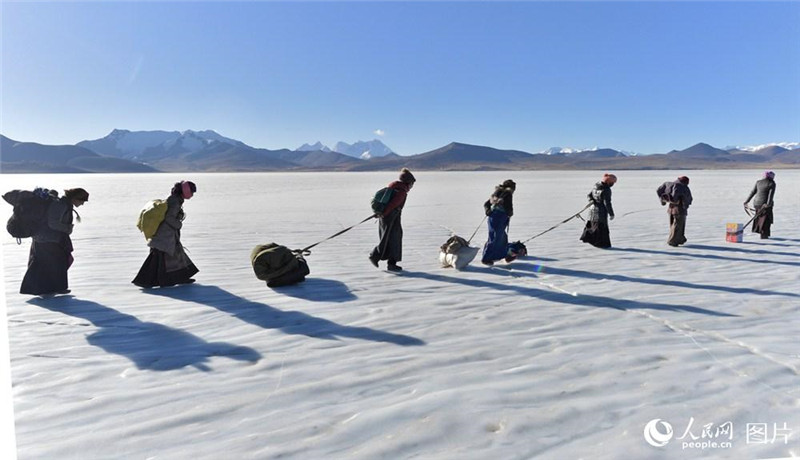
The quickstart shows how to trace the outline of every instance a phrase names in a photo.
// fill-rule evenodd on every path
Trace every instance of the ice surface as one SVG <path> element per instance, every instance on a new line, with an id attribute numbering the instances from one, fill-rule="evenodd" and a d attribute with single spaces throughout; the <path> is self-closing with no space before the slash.
<path id="1" fill-rule="evenodd" d="M 528 243 L 529 256 L 504 268 L 487 268 L 475 263 L 463 271 L 439 268 L 438 250 L 453 231 L 467 238 L 483 218 L 482 204 L 496 184 L 509 177 L 518 182 L 510 239 L 527 239 L 583 208 L 588 191 L 603 172 L 420 172 L 403 214 L 405 273 L 396 275 L 373 268 L 366 256 L 377 241 L 377 226 L 371 221 L 315 248 L 307 259 L 312 273 L 304 284 L 272 290 L 253 276 L 248 257 L 253 246 L 274 241 L 295 248 L 310 245 L 368 216 L 372 193 L 397 177 L 396 172 L 253 174 L 3 175 L 4 188 L 85 187 L 92 195 L 73 234 L 75 263 L 70 272 L 71 296 L 43 300 L 17 294 L 26 265 L 29 240 L 19 246 L 5 232 L 2 243 L 18 458 L 365 458 L 760 458 L 800 455 L 800 316 L 800 171 L 778 171 L 773 239 L 762 241 L 748 231 L 743 244 L 725 243 L 725 223 L 747 221 L 741 204 L 760 173 L 755 171 L 618 171 L 612 199 L 618 218 L 611 223 L 612 250 L 599 250 L 578 241 L 582 223 L 576 219 Z M 195 285 L 145 292 L 129 283 L 149 251 L 135 224 L 140 209 L 149 199 L 165 198 L 173 182 L 184 178 L 195 181 L 199 191 L 186 205 L 183 241 L 200 271 Z M 667 216 L 655 194 L 656 186 L 687 173 L 695 200 L 688 217 L 686 247 L 667 247 Z M 642 431 L 654 418 L 669 422 L 675 437 L 664 447 L 649 446 Z M 732 447 L 683 450 L 683 441 L 729 441 L 713 430 L 731 421 Z M 746 438 L 747 424 L 766 424 L 769 438 L 762 444 Z M 486 239 L 483 227 L 473 242 Z"/>

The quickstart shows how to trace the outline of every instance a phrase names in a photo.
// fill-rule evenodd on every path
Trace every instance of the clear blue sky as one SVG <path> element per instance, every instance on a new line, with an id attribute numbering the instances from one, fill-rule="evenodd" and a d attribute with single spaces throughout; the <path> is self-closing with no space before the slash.
<path id="1" fill-rule="evenodd" d="M 103 137 L 115 128 L 135 130 L 213 130 L 260 148 L 292 148 L 319 140 L 327 144 L 378 138 L 402 155 L 422 153 L 454 141 L 536 152 L 552 146 L 587 148 L 597 146 L 647 153 L 663 152 L 705 142 L 718 146 L 800 141 L 800 2 L 624 2 L 594 3 L 572 2 L 399 2 L 243 2 L 19 3 L 2 1 L 2 134 L 17 140 L 63 145 Z"/>

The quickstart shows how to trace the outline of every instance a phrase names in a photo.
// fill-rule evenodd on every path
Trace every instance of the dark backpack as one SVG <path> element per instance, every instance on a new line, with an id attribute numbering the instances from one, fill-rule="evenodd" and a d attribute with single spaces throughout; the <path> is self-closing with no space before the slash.
<path id="1" fill-rule="evenodd" d="M 515 241 L 517 242 L 510 243 L 507 248 L 507 254 L 506 261 L 513 260 L 517 258 L 527 256 L 527 249 L 525 245 L 520 241 Z"/>
<path id="2" fill-rule="evenodd" d="M 386 207 L 393 197 L 394 195 L 394 189 L 388 187 L 384 187 L 376 192 L 371 202 L 371 207 L 374 213 L 383 213 Z"/>
<path id="3" fill-rule="evenodd" d="M 42 188 L 37 188 L 32 191 L 22 190 L 13 190 L 8 192 L 3 195 L 3 199 L 13 206 L 13 212 L 7 223 L 7 230 L 10 235 L 18 239 L 27 238 L 36 234 L 39 230 L 47 225 L 47 212 L 50 204 L 58 200 L 58 192 L 54 190 L 50 190 Z"/>

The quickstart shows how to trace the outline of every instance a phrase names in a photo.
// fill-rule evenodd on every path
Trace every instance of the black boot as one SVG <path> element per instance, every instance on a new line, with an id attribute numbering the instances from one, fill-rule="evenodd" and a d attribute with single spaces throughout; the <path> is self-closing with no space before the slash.
<path id="1" fill-rule="evenodd" d="M 402 267 L 401 267 L 394 261 L 389 261 L 387 266 L 387 270 L 390 271 L 394 272 L 398 272 L 402 271 Z"/>

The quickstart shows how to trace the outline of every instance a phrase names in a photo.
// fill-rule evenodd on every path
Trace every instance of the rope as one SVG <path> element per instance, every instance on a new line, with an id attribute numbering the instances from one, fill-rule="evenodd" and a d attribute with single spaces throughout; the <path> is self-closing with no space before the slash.
<path id="1" fill-rule="evenodd" d="M 618 217 L 617 219 L 620 219 L 626 216 L 633 214 L 644 212 L 654 211 L 658 209 L 651 208 L 647 208 L 649 209 L 644 209 L 635 211 L 631 211 L 623 214 Z"/>
<path id="2" fill-rule="evenodd" d="M 761 213 L 761 211 L 756 212 L 756 209 L 748 207 L 745 204 L 744 209 L 748 216 L 752 216 L 750 220 L 743 225 L 742 229 L 733 234 L 739 234 L 743 233 L 750 223 L 758 217 Z M 766 208 L 762 208 L 762 210 L 764 209 Z"/>
<path id="3" fill-rule="evenodd" d="M 593 203 L 589 201 L 586 206 L 576 213 L 565 219 L 557 224 L 542 232 L 529 238 L 526 240 L 522 241 L 523 244 L 540 236 L 545 234 L 552 230 L 577 217 L 580 217 L 580 214 L 591 206 Z"/>
<path id="4" fill-rule="evenodd" d="M 305 256 L 310 255 L 310 249 L 324 242 L 334 238 L 342 234 L 363 223 L 376 217 L 375 215 L 371 215 L 358 223 L 344 229 L 320 241 L 306 247 L 302 249 L 296 250 L 291 251 Z"/>
<path id="5" fill-rule="evenodd" d="M 468 245 L 469 244 L 483 224 L 485 220 L 486 220 L 488 216 L 484 216 L 483 220 L 481 222 L 475 230 L 472 235 L 467 241 Z"/>

